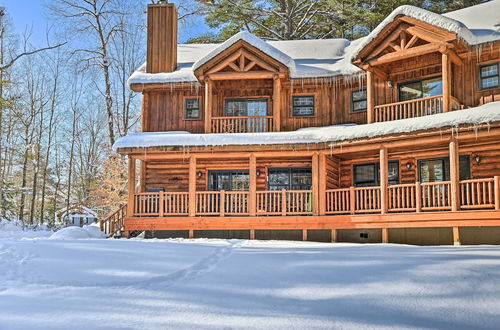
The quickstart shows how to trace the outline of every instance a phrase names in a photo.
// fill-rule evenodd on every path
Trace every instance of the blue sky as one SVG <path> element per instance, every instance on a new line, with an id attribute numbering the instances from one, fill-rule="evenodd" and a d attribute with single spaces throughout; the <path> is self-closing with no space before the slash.
<path id="1" fill-rule="evenodd" d="M 48 20 L 44 6 L 49 0 L 0 0 L 0 5 L 6 7 L 8 14 L 10 17 L 14 26 L 15 31 L 20 34 L 23 34 L 26 29 L 32 29 L 32 35 L 31 42 L 36 45 L 44 45 L 46 42 L 45 32 L 53 23 Z M 200 35 L 202 32 L 208 29 L 201 18 L 200 18 L 185 28 L 180 29 L 179 38 L 179 42 L 183 42 L 192 37 Z M 143 0 L 145 4 L 149 3 L 149 0 Z"/>

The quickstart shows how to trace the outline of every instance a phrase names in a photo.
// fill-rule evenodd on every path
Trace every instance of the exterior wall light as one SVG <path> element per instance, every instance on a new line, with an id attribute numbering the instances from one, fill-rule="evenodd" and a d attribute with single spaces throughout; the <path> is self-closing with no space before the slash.
<path id="1" fill-rule="evenodd" d="M 480 164 L 481 160 L 481 157 L 480 156 L 476 154 L 474 158 L 474 159 L 476 163 L 476 164 Z"/>
<path id="2" fill-rule="evenodd" d="M 386 83 L 388 88 L 392 89 L 393 87 L 393 85 L 391 81 L 387 81 Z"/>
<path id="3" fill-rule="evenodd" d="M 258 168 L 256 171 L 256 176 L 259 177 L 260 177 L 261 173 L 261 172 Z"/>
<path id="4" fill-rule="evenodd" d="M 407 162 L 406 165 L 406 167 L 409 171 L 412 167 L 412 166 L 411 162 Z"/>
<path id="5" fill-rule="evenodd" d="M 200 171 L 198 171 L 197 173 L 197 177 L 199 180 L 202 176 L 204 174 Z"/>

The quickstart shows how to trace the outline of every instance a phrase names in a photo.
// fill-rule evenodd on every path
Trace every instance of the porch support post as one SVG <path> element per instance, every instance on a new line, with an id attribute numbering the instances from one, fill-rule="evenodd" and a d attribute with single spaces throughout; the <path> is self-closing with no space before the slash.
<path id="1" fill-rule="evenodd" d="M 332 243 L 336 243 L 338 240 L 338 230 L 336 229 L 332 229 L 331 232 L 331 241 Z"/>
<path id="2" fill-rule="evenodd" d="M 454 226 L 453 229 L 453 242 L 455 246 L 460 246 L 461 244 L 460 239 L 459 228 L 458 226 Z"/>
<path id="3" fill-rule="evenodd" d="M 494 179 L 494 187 L 495 205 L 495 210 L 500 211 L 500 176 L 495 176 Z"/>
<path id="4" fill-rule="evenodd" d="M 326 157 L 327 157 L 325 153 L 321 153 L 319 156 L 319 169 L 318 167 L 319 175 L 319 215 L 325 215 L 326 213 L 326 191 L 327 187 L 326 182 Z"/>
<path id="5" fill-rule="evenodd" d="M 313 210 L 313 215 L 318 215 L 319 213 L 319 196 L 320 192 L 319 185 L 319 155 L 318 153 L 314 153 L 312 157 L 312 192 L 313 202 L 312 206 Z"/>
<path id="6" fill-rule="evenodd" d="M 374 81 L 374 74 L 370 71 L 366 71 L 367 89 L 367 123 L 373 123 L 374 121 L 374 108 L 375 104 Z"/>
<path id="7" fill-rule="evenodd" d="M 380 150 L 380 196 L 380 200 L 381 214 L 387 213 L 388 207 L 388 153 L 387 148 L 383 147 Z"/>
<path id="8" fill-rule="evenodd" d="M 146 179 L 147 171 L 146 167 L 147 165 L 146 161 L 142 160 L 140 162 L 140 178 L 139 176 L 140 184 L 140 192 L 145 192 L 146 190 Z"/>
<path id="9" fill-rule="evenodd" d="M 129 217 L 133 217 L 134 213 L 134 200 L 136 177 L 136 161 L 133 157 L 129 155 L 128 166 L 128 194 L 127 215 Z"/>
<path id="10" fill-rule="evenodd" d="M 389 243 L 389 237 L 388 228 L 382 228 L 382 243 Z"/>
<path id="11" fill-rule="evenodd" d="M 308 239 L 308 231 L 307 229 L 303 229 L 302 232 L 302 239 L 303 241 L 307 241 Z"/>
<path id="12" fill-rule="evenodd" d="M 459 160 L 458 143 L 456 139 L 452 139 L 449 144 L 450 173 L 451 189 L 451 205 L 452 211 L 457 211 L 460 209 L 459 178 Z"/>
<path id="13" fill-rule="evenodd" d="M 254 153 L 253 152 L 250 156 L 249 161 L 249 199 L 248 203 L 249 213 L 250 216 L 255 216 L 256 214 L 256 191 L 257 179 L 256 162 L 256 158 Z"/>
<path id="14" fill-rule="evenodd" d="M 451 110 L 451 63 L 449 55 L 445 53 L 442 53 L 442 71 L 443 93 L 443 112 L 447 112 Z"/>
<path id="15" fill-rule="evenodd" d="M 205 133 L 211 133 L 212 107 L 213 82 L 208 78 L 210 77 L 206 77 L 205 80 L 205 124 L 204 122 L 205 129 Z"/>
<path id="16" fill-rule="evenodd" d="M 196 159 L 195 155 L 191 155 L 189 158 L 189 177 L 188 181 L 189 197 L 189 216 L 195 216 L 196 212 Z"/>
<path id="17" fill-rule="evenodd" d="M 272 129 L 276 132 L 280 132 L 281 121 L 280 123 L 281 107 L 281 81 L 278 74 L 273 77 L 273 127 Z"/>

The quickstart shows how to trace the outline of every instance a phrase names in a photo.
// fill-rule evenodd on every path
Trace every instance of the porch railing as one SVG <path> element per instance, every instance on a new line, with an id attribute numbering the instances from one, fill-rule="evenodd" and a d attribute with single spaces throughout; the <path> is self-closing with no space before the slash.
<path id="1" fill-rule="evenodd" d="M 212 117 L 211 126 L 212 124 L 211 131 L 213 133 L 248 133 L 273 132 L 273 116 L 235 116 L 233 117 Z"/>
<path id="2" fill-rule="evenodd" d="M 199 191 L 195 193 L 194 216 L 248 216 L 252 214 L 259 216 L 279 216 L 308 215 L 319 214 L 313 208 L 315 204 L 312 190 L 281 190 L 277 191 L 257 191 L 253 197 L 248 191 Z M 452 211 L 451 181 L 440 182 L 401 184 L 388 186 L 386 195 L 387 205 L 386 212 L 409 212 L 444 211 Z M 326 190 L 323 200 L 325 214 L 330 215 L 355 214 L 377 214 L 382 212 L 382 190 L 380 186 L 374 187 L 355 187 Z M 134 195 L 134 217 L 189 216 L 190 202 L 189 192 L 159 192 L 157 193 L 138 193 Z M 458 209 L 466 210 L 471 209 L 500 209 L 500 176 L 495 178 L 464 180 L 459 182 L 459 202 Z"/>
<path id="3" fill-rule="evenodd" d="M 443 112 L 443 98 L 442 94 L 437 96 L 427 97 L 418 99 L 393 103 L 375 106 L 374 109 L 374 122 L 380 122 L 404 119 L 418 117 L 435 114 Z"/>

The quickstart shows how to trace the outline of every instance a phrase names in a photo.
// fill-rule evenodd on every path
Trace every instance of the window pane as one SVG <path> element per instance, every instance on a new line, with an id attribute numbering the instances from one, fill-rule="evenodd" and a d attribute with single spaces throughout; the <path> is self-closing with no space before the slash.
<path id="1" fill-rule="evenodd" d="M 399 162 L 397 161 L 390 161 L 388 165 L 388 178 L 389 184 L 393 185 L 395 184 L 399 184 Z"/>
<path id="2" fill-rule="evenodd" d="M 422 81 L 422 89 L 423 97 L 428 97 L 433 96 L 442 95 L 443 91 L 442 90 L 442 82 L 441 78 L 434 78 L 436 79 L 431 79 Z"/>
<path id="3" fill-rule="evenodd" d="M 400 101 L 405 101 L 410 100 L 417 99 L 422 97 L 422 86 L 421 82 L 412 82 L 414 83 L 401 84 L 399 88 L 400 97 Z"/>
<path id="4" fill-rule="evenodd" d="M 354 177 L 355 185 L 358 186 L 365 186 L 376 185 L 376 165 L 374 164 L 366 164 L 362 165 L 355 165 L 354 168 Z"/>
<path id="5" fill-rule="evenodd" d="M 293 106 L 292 113 L 295 116 L 310 116 L 314 115 L 314 96 L 293 96 L 292 102 Z"/>
<path id="6" fill-rule="evenodd" d="M 497 76 L 493 77 L 487 78 L 482 78 L 481 80 L 483 89 L 487 88 L 498 87 L 499 85 L 499 77 Z"/>
<path id="7" fill-rule="evenodd" d="M 366 100 L 367 98 L 367 94 L 366 89 L 364 89 L 360 90 L 352 91 L 352 99 L 353 101 L 357 101 Z"/>
<path id="8" fill-rule="evenodd" d="M 268 105 L 266 99 L 231 99 L 226 101 L 225 116 L 266 116 L 268 112 Z"/>
<path id="9" fill-rule="evenodd" d="M 357 101 L 353 102 L 353 110 L 354 112 L 359 111 L 366 110 L 367 108 L 367 101 L 365 100 L 363 101 Z"/>
<path id="10" fill-rule="evenodd" d="M 498 75 L 498 65 L 496 64 L 492 64 L 494 65 L 490 65 L 481 67 L 481 77 L 485 77 L 496 76 Z"/>
<path id="11" fill-rule="evenodd" d="M 444 161 L 441 159 L 437 159 L 435 160 L 424 160 L 420 162 L 420 170 L 421 182 L 435 182 L 444 181 L 445 170 L 444 167 Z"/>
<path id="12" fill-rule="evenodd" d="M 469 155 L 463 155 L 459 157 L 459 163 L 460 169 L 459 167 L 460 176 L 460 180 L 467 180 L 471 178 L 470 173 L 470 159 Z"/>
<path id="13" fill-rule="evenodd" d="M 314 103 L 314 97 L 312 96 L 294 96 L 294 106 L 298 106 L 313 105 Z"/>
<path id="14" fill-rule="evenodd" d="M 199 103 L 199 98 L 189 98 L 185 100 L 185 118 L 188 119 L 198 119 L 200 118 Z"/>

